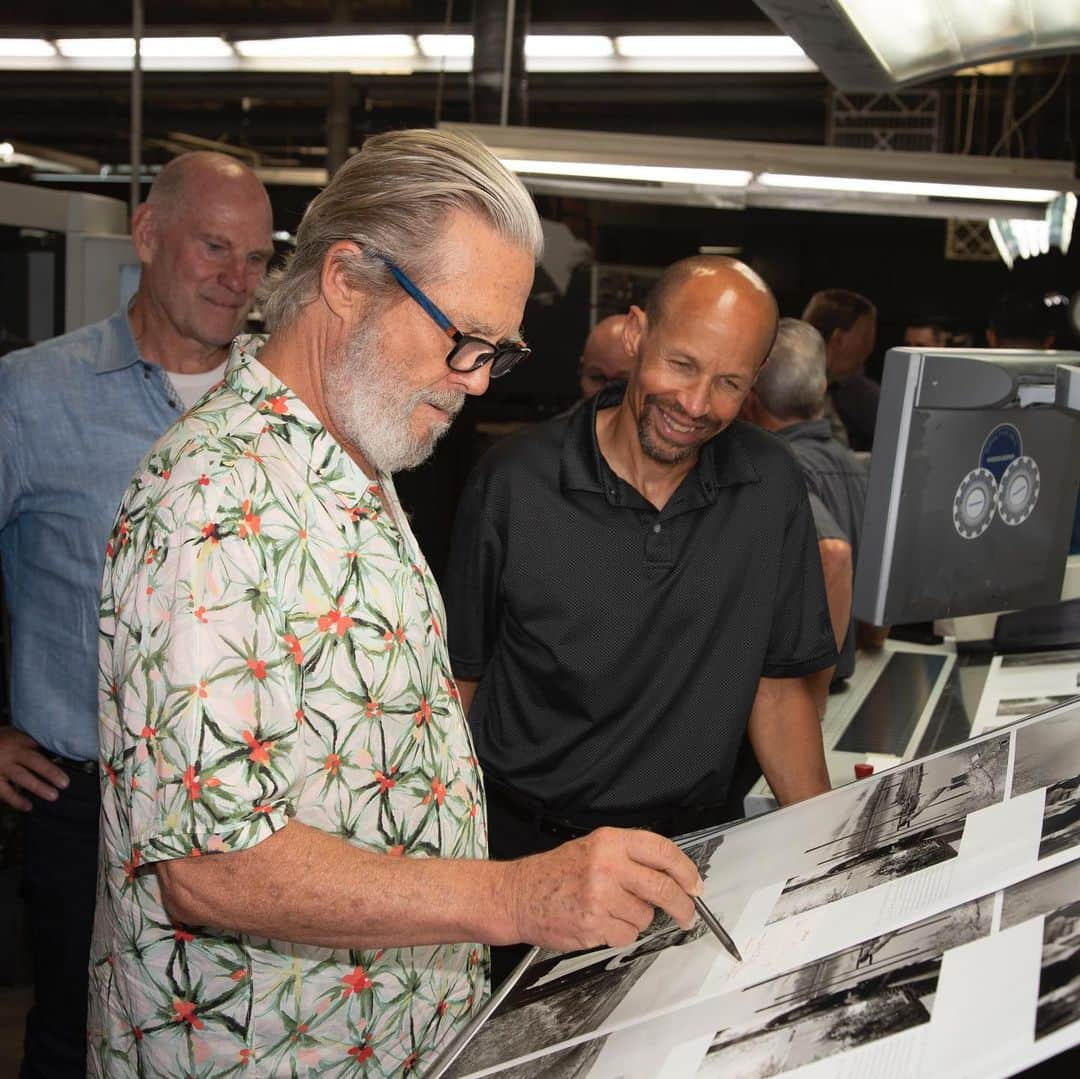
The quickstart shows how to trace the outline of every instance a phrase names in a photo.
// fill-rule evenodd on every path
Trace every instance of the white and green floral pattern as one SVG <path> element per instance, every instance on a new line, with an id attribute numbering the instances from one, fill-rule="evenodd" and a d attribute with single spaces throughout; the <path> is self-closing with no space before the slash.
<path id="1" fill-rule="evenodd" d="M 102 1076 L 391 1076 L 419 1072 L 481 1004 L 487 990 L 487 950 L 478 945 L 347 951 L 291 944 L 173 923 L 163 908 L 153 862 L 252 847 L 294 818 L 370 851 L 406 856 L 486 857 L 487 840 L 481 778 L 446 656 L 441 599 L 387 476 L 371 483 L 302 403 L 255 358 L 262 339 L 241 337 L 234 346 L 226 379 L 164 436 L 140 465 L 118 514 L 108 547 L 101 612 L 100 687 L 103 809 L 98 901 L 92 953 L 89 1026 L 91 1073 Z"/>

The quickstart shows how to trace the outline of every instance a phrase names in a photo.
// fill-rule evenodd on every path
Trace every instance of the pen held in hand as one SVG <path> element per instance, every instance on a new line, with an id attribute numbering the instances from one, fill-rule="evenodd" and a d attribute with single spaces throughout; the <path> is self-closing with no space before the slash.
<path id="1" fill-rule="evenodd" d="M 742 962 L 742 957 L 734 942 L 718 920 L 705 903 L 699 896 L 692 896 L 693 903 L 701 919 L 705 925 L 717 938 L 723 946 L 737 961 Z"/>

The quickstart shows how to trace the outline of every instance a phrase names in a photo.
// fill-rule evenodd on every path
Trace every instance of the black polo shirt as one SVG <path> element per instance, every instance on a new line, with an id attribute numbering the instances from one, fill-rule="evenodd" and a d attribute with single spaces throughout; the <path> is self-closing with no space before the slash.
<path id="1" fill-rule="evenodd" d="M 456 676 L 481 682 L 469 718 L 484 771 L 561 816 L 713 804 L 724 800 L 760 677 L 797 677 L 833 665 L 836 656 L 805 482 L 790 452 L 772 435 L 738 421 L 704 446 L 697 464 L 660 512 L 610 470 L 595 441 L 595 410 L 618 403 L 625 386 L 619 383 L 561 417 L 508 437 L 489 451 L 469 477 L 458 511 L 444 584 L 451 662 Z"/>

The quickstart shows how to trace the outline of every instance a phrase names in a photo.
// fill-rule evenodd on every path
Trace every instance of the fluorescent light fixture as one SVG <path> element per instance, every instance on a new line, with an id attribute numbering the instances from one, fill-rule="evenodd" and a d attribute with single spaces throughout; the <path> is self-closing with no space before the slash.
<path id="1" fill-rule="evenodd" d="M 0 56 L 5 57 L 35 58 L 56 57 L 56 50 L 52 43 L 40 38 L 0 38 Z"/>
<path id="2" fill-rule="evenodd" d="M 507 158 L 501 160 L 512 171 L 528 174 L 618 180 L 662 184 L 678 184 L 698 186 L 745 187 L 753 176 L 748 170 L 639 165 L 598 162 L 581 162 Z"/>
<path id="3" fill-rule="evenodd" d="M 610 57 L 615 53 L 611 37 L 599 35 L 530 35 L 526 36 L 525 47 L 526 58 L 551 58 L 568 59 L 574 57 L 597 58 Z"/>
<path id="4" fill-rule="evenodd" d="M 897 81 L 908 80 L 980 60 L 1021 55 L 1027 52 L 1061 51 L 1080 42 L 1080 9 L 1074 0 L 907 0 L 902 4 L 883 3 L 879 0 L 832 0 L 840 8 L 883 68 Z"/>
<path id="5" fill-rule="evenodd" d="M 1024 219 L 991 219 L 989 223 L 991 235 L 1002 259 L 1011 270 L 1016 258 L 1029 258 L 1048 253 L 1051 247 L 1058 247 L 1064 255 L 1068 253 L 1077 209 L 1077 199 L 1075 194 L 1068 192 L 1057 196 L 1047 208 L 1044 218 L 1032 220 Z"/>
<path id="6" fill-rule="evenodd" d="M 1032 203 L 1047 203 L 1057 195 L 1056 191 L 1040 189 L 988 186 L 969 184 L 877 179 L 864 177 L 843 177 L 762 172 L 756 179 L 759 184 L 766 187 L 805 190 L 815 190 L 880 195 L 893 195 L 974 200 L 1006 201 Z"/>
<path id="7" fill-rule="evenodd" d="M 471 58 L 474 50 L 474 43 L 472 35 L 464 34 L 421 34 L 416 38 L 422 55 L 429 58 L 453 58 L 458 59 Z"/>
<path id="8" fill-rule="evenodd" d="M 140 55 L 148 59 L 210 59 L 232 57 L 232 51 L 223 38 L 210 36 L 190 36 L 186 37 L 146 37 L 140 40 Z M 120 38 L 59 39 L 56 44 L 61 56 L 73 59 L 106 60 L 111 59 L 120 60 L 134 58 L 134 41 L 132 37 Z"/>
<path id="9" fill-rule="evenodd" d="M 774 59 L 804 57 L 804 52 L 790 37 L 774 35 L 632 35 L 615 37 L 615 46 L 620 56 L 631 58 L 674 58 L 689 57 Z"/>
<path id="10" fill-rule="evenodd" d="M 383 35 L 339 35 L 247 40 L 235 42 L 234 47 L 239 55 L 248 59 L 300 59 L 347 58 L 367 59 L 380 58 L 403 59 L 416 56 L 416 46 L 412 37 L 404 34 Z"/>

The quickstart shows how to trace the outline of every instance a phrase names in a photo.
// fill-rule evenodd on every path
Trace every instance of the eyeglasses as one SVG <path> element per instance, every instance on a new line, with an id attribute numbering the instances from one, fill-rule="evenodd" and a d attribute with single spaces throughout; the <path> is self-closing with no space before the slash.
<path id="1" fill-rule="evenodd" d="M 453 345 L 446 357 L 446 363 L 451 369 L 461 372 L 475 371 L 491 361 L 490 377 L 494 379 L 502 377 L 521 361 L 529 356 L 532 351 L 521 341 L 502 341 L 494 344 L 482 338 L 462 333 L 450 320 L 399 267 L 382 255 L 376 255 L 388 268 L 397 282 L 417 303 L 452 341 Z"/>

